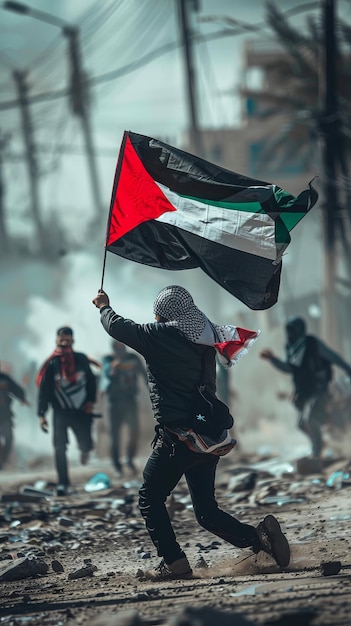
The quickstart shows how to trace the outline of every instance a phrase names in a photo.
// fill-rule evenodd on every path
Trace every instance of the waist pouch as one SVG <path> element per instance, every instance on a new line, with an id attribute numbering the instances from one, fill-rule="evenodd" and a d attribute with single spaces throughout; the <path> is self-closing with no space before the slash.
<path id="1" fill-rule="evenodd" d="M 184 442 L 187 447 L 193 452 L 211 454 L 219 456 L 223 456 L 229 453 L 235 446 L 237 442 L 231 436 L 228 429 L 224 429 L 215 439 L 209 435 L 196 433 L 192 428 L 182 427 L 170 427 L 168 426 L 164 429 L 177 436 L 180 441 Z"/>
<path id="2" fill-rule="evenodd" d="M 205 385 L 200 385 L 196 388 L 189 417 L 186 424 L 167 426 L 167 430 L 177 436 L 180 441 L 184 442 L 189 449 L 197 453 L 213 454 L 219 456 L 223 456 L 229 453 L 236 445 L 236 440 L 231 437 L 229 430 L 233 425 L 234 420 L 226 404 L 221 401 L 214 395 L 208 391 Z"/>

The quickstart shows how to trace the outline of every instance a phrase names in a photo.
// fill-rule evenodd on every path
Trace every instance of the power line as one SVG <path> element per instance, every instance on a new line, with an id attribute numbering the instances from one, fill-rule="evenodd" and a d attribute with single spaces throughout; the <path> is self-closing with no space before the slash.
<path id="1" fill-rule="evenodd" d="M 103 83 L 109 82 L 134 71 L 163 55 L 178 49 L 182 45 L 179 41 L 174 41 L 163 45 L 149 52 L 139 59 L 119 68 L 92 78 L 87 77 L 87 84 L 92 87 Z M 196 44 L 205 41 L 209 41 L 230 36 L 243 35 L 243 30 L 242 25 L 235 30 L 234 28 L 221 30 L 205 36 L 201 34 L 195 34 L 190 37 L 192 43 Z M 28 99 L 29 104 L 34 104 L 48 100 L 55 100 L 69 95 L 69 89 L 66 88 L 50 92 L 32 95 Z M 0 110 L 6 110 L 14 108 L 18 106 L 18 100 L 0 101 Z M 305 11 L 319 4 L 313 2 L 300 8 Z M 262 24 L 258 24 L 257 27 L 262 28 Z"/>
<path id="2" fill-rule="evenodd" d="M 61 154 L 81 155 L 85 155 L 85 151 L 83 147 L 75 146 L 68 144 L 59 145 L 55 148 L 55 152 Z M 105 147 L 101 147 L 95 151 L 97 155 L 103 157 L 116 158 L 117 154 L 116 149 Z M 20 152 L 8 152 L 6 156 L 3 159 L 3 161 L 15 162 L 26 158 L 25 154 Z M 52 154 L 52 149 L 47 147 L 47 145 L 36 143 L 36 152 L 44 154 Z"/>

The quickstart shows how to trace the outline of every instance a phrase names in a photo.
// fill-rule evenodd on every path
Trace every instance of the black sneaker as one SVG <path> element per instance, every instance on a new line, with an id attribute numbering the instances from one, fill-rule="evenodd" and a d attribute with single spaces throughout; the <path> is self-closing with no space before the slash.
<path id="1" fill-rule="evenodd" d="M 290 548 L 287 540 L 285 536 L 282 532 L 278 520 L 272 515 L 267 515 L 263 521 L 259 523 L 256 529 L 258 534 L 262 550 L 274 558 L 274 559 L 279 566 L 284 568 L 288 566 L 290 561 Z"/>
<path id="2" fill-rule="evenodd" d="M 56 495 L 59 496 L 63 496 L 67 494 L 68 490 L 68 486 L 63 484 L 58 484 L 56 488 Z"/>
<path id="3" fill-rule="evenodd" d="M 153 570 L 149 570 L 144 573 L 144 577 L 150 580 L 155 581 L 159 581 L 179 579 L 188 579 L 192 577 L 192 570 L 187 558 L 185 556 L 177 560 L 170 564 L 166 564 L 163 558 L 157 567 Z"/>

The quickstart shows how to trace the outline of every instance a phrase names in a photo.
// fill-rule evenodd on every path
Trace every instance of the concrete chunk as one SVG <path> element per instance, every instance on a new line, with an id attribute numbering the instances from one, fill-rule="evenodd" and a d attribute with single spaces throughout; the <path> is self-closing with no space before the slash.
<path id="1" fill-rule="evenodd" d="M 43 575 L 47 574 L 49 567 L 42 559 L 30 557 L 21 557 L 23 558 L 16 559 L 8 565 L 0 569 L 0 581 L 11 581 L 24 579 L 36 576 L 37 574 Z"/>

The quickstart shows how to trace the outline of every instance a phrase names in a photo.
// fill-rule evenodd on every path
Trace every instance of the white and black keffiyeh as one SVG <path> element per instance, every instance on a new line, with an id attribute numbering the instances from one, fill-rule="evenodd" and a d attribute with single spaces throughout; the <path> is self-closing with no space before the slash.
<path id="1" fill-rule="evenodd" d="M 306 335 L 300 337 L 292 344 L 288 344 L 287 349 L 287 359 L 288 363 L 297 367 L 301 366 L 306 350 Z"/>
<path id="2" fill-rule="evenodd" d="M 287 353 L 287 362 L 294 366 L 300 367 L 304 358 L 306 350 L 306 325 L 304 319 L 299 317 L 291 317 L 286 324 L 286 330 L 288 337 L 288 343 L 286 347 Z"/>
<path id="3" fill-rule="evenodd" d="M 159 315 L 166 320 L 166 324 L 178 328 L 191 342 L 213 346 L 216 350 L 221 364 L 226 367 L 234 365 L 248 350 L 257 338 L 261 331 L 252 331 L 230 325 L 222 326 L 212 323 L 200 309 L 196 306 L 190 293 L 183 287 L 176 285 L 170 285 L 161 290 L 154 302 L 153 310 L 155 315 Z"/>
<path id="4" fill-rule="evenodd" d="M 175 285 L 171 285 L 161 290 L 154 302 L 154 315 L 158 314 L 167 320 L 167 325 L 175 326 L 184 333 L 189 340 L 196 343 L 198 339 L 201 335 L 206 325 L 206 317 L 196 306 L 191 295 L 185 288 Z"/>

